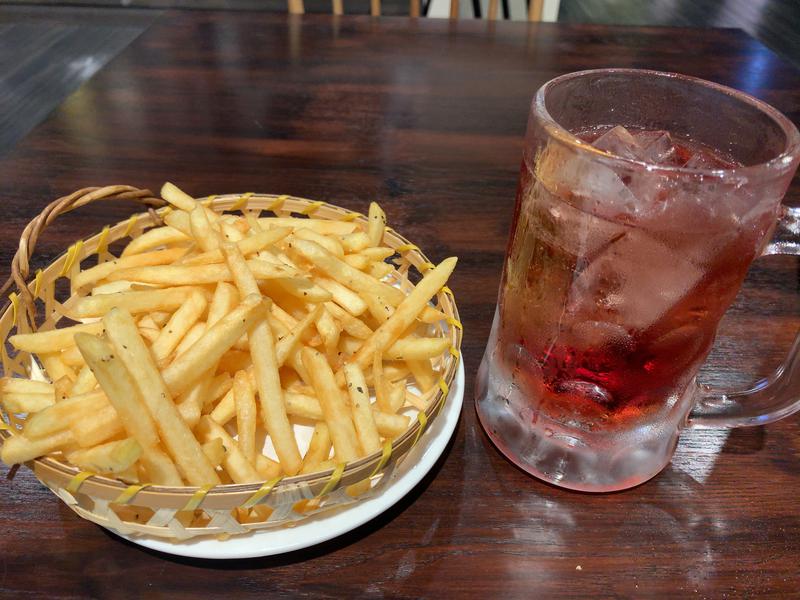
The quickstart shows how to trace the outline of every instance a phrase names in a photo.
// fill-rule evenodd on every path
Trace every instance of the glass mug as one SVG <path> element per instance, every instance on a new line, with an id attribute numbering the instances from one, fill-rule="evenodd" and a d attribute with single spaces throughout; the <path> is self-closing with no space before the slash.
<path id="1" fill-rule="evenodd" d="M 775 109 L 741 92 L 692 77 L 644 70 L 610 69 L 573 73 L 553 79 L 538 90 L 531 107 L 513 221 L 494 322 L 476 382 L 476 411 L 489 437 L 508 458 L 528 473 L 557 485 L 582 491 L 605 492 L 633 487 L 656 475 L 671 459 L 682 427 L 728 427 L 768 423 L 800 410 L 800 353 L 797 340 L 785 364 L 768 380 L 745 392 L 716 395 L 697 386 L 695 376 L 712 346 L 719 320 L 738 292 L 752 259 L 770 253 L 798 254 L 798 211 L 780 206 L 800 159 L 800 136 L 796 127 Z"/>

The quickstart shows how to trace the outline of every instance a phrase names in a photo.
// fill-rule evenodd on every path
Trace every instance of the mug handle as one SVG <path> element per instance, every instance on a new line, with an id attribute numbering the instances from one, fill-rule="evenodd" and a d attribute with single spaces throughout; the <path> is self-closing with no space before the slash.
<path id="1" fill-rule="evenodd" d="M 752 388 L 744 391 L 724 393 L 701 386 L 697 403 L 687 417 L 687 426 L 694 428 L 710 428 L 752 426 L 770 423 L 800 411 L 800 332 L 795 339 L 786 359 L 770 376 L 757 382 Z M 766 247 L 760 256 L 779 255 L 800 255 L 800 208 L 784 207 L 771 242 Z"/>

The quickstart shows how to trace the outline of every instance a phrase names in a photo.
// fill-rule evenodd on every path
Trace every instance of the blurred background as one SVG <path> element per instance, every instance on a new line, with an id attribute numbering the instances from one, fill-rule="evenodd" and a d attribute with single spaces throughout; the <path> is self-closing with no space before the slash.
<path id="1" fill-rule="evenodd" d="M 0 8 L 0 157 L 72 92 L 136 38 L 166 9 L 195 10 L 256 10 L 283 14 L 288 7 L 301 5 L 306 13 L 330 13 L 337 0 L 4 0 Z M 498 20 L 558 21 L 563 23 L 697 27 L 726 27 L 742 29 L 786 60 L 800 68 L 800 0 L 458 0 L 453 14 L 461 19 L 487 18 L 491 7 Z M 422 18 L 446 18 L 450 16 L 452 0 L 379 0 L 380 12 L 386 16 L 406 16 L 418 5 Z M 342 0 L 344 14 L 370 14 L 378 0 Z"/>

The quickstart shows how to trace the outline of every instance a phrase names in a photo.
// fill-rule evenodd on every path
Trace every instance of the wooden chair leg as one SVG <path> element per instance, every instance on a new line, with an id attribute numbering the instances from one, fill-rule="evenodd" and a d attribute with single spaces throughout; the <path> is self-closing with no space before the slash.
<path id="1" fill-rule="evenodd" d="M 529 0 L 528 15 L 528 20 L 536 22 L 541 21 L 543 8 L 543 4 L 544 0 Z"/>
<path id="2" fill-rule="evenodd" d="M 303 0 L 288 0 L 288 8 L 289 14 L 304 14 L 304 5 Z"/>
<path id="3" fill-rule="evenodd" d="M 343 0 L 332 0 L 332 10 L 334 15 L 343 15 Z"/>
<path id="4" fill-rule="evenodd" d="M 450 12 L 449 19 L 458 19 L 460 11 L 459 10 L 460 6 L 459 5 L 459 0 L 450 0 Z"/>
<path id="5" fill-rule="evenodd" d="M 376 17 L 381 15 L 381 4 L 380 0 L 371 0 L 370 4 L 371 6 L 371 16 Z"/>
<path id="6" fill-rule="evenodd" d="M 410 0 L 409 16 L 413 18 L 420 17 L 420 0 Z"/>
<path id="7" fill-rule="evenodd" d="M 489 0 L 488 11 L 487 16 L 488 20 L 492 20 L 492 21 L 497 19 L 498 0 Z"/>

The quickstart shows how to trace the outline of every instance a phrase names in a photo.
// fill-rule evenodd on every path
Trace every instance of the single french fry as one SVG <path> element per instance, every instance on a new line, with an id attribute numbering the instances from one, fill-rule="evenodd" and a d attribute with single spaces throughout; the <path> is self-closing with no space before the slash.
<path id="1" fill-rule="evenodd" d="M 74 370 L 80 370 L 85 363 L 78 349 L 74 346 L 70 346 L 58 355 L 59 359 L 67 366 Z M 73 373 L 74 377 L 72 379 L 73 381 L 78 377 Z"/>
<path id="2" fill-rule="evenodd" d="M 367 257 L 359 253 L 355 254 L 348 254 L 342 257 L 343 262 L 351 267 L 356 270 L 361 271 L 365 270 L 369 266 L 370 262 Z"/>
<path id="3" fill-rule="evenodd" d="M 168 226 L 152 229 L 135 238 L 126 246 L 121 255 L 123 258 L 148 251 L 160 246 L 165 246 L 180 242 L 188 242 L 190 237 L 175 228 Z"/>
<path id="4" fill-rule="evenodd" d="M 156 424 L 162 442 L 176 464 L 184 479 L 191 485 L 219 484 L 220 480 L 213 467 L 202 452 L 200 445 L 180 415 L 172 400 L 172 394 L 161 374 L 158 370 L 148 349 L 139 335 L 131 315 L 124 310 L 112 309 L 104 318 L 106 333 L 115 351 L 120 357 L 129 373 L 135 375 L 134 382 L 149 412 Z M 199 340 L 186 354 L 190 354 L 198 345 Z M 186 386 L 191 385 L 192 380 Z"/>
<path id="5" fill-rule="evenodd" d="M 186 266 L 187 265 L 159 265 L 148 267 L 135 267 L 116 272 L 108 276 L 109 281 L 123 280 L 140 282 L 150 284 L 173 285 L 196 285 L 211 284 L 221 281 L 230 280 L 230 273 L 224 264 L 200 265 Z"/>
<path id="6" fill-rule="evenodd" d="M 69 428 L 78 444 L 85 449 L 105 442 L 115 437 L 123 432 L 123 427 L 113 406 L 108 405 L 96 413 L 86 414 L 79 419 L 75 419 L 69 424 Z"/>
<path id="7" fill-rule="evenodd" d="M 256 425 L 256 405 L 255 398 L 249 377 L 245 371 L 237 371 L 234 377 L 233 387 L 236 410 L 238 443 L 239 447 L 250 463 L 255 465 L 256 453 L 255 441 Z"/>
<path id="8" fill-rule="evenodd" d="M 355 253 L 367 248 L 370 244 L 370 239 L 367 233 L 362 231 L 357 231 L 352 233 L 341 236 L 339 239 L 343 248 L 346 253 Z"/>
<path id="9" fill-rule="evenodd" d="M 191 226 L 190 213 L 179 209 L 170 212 L 163 217 L 164 222 L 169 226 L 181 232 L 190 238 L 194 238 Z"/>
<path id="10" fill-rule="evenodd" d="M 318 400 L 314 397 L 306 394 L 286 391 L 285 396 L 286 405 L 288 414 L 292 416 L 319 421 L 323 420 L 323 413 Z M 408 427 L 410 421 L 407 416 L 381 412 L 372 404 L 372 411 L 378 432 L 381 436 L 392 439 L 402 434 Z"/>
<path id="11" fill-rule="evenodd" d="M 451 343 L 449 339 L 432 337 L 433 338 L 406 338 L 395 341 L 384 353 L 385 358 L 391 360 L 411 360 L 430 359 L 439 356 L 449 348 Z"/>
<path id="12" fill-rule="evenodd" d="M 27 417 L 24 427 L 24 434 L 31 439 L 49 436 L 68 427 L 73 420 L 81 418 L 83 415 L 98 412 L 109 405 L 104 393 L 99 390 L 85 394 L 75 396 L 59 402 L 41 411 Z"/>
<path id="13" fill-rule="evenodd" d="M 357 364 L 348 364 L 343 368 L 350 400 L 350 404 L 353 416 L 353 422 L 362 448 L 365 454 L 370 454 L 380 449 L 380 438 L 373 414 L 368 390 L 363 372 Z"/>
<path id="14" fill-rule="evenodd" d="M 116 474 L 126 471 L 138 460 L 142 453 L 142 449 L 139 443 L 133 438 L 126 439 L 102 444 L 91 448 L 74 451 L 66 455 L 67 461 L 82 469 L 101 474 Z"/>
<path id="15" fill-rule="evenodd" d="M 369 207 L 368 218 L 368 228 L 367 232 L 371 246 L 378 246 L 382 241 L 386 225 L 386 216 L 384 212 L 376 202 L 371 202 Z"/>
<path id="16" fill-rule="evenodd" d="M 161 197 L 173 206 L 190 214 L 198 205 L 197 201 L 175 185 L 167 181 L 161 188 Z"/>
<path id="17" fill-rule="evenodd" d="M 46 394 L 36 393 L 4 392 L 0 397 L 0 401 L 8 412 L 17 414 L 24 413 L 36 413 L 45 409 L 51 406 L 55 403 L 55 397 L 52 391 Z"/>
<path id="18" fill-rule="evenodd" d="M 337 460 L 344 462 L 349 462 L 357 459 L 361 454 L 358 441 L 349 408 L 342 392 L 336 384 L 333 373 L 325 357 L 317 351 L 307 347 L 302 350 L 302 359 L 322 408 L 325 421 L 329 429 Z"/>
<path id="19" fill-rule="evenodd" d="M 5 394 L 9 393 L 26 394 L 43 394 L 55 397 L 55 391 L 54 384 L 42 381 L 11 377 L 2 377 L 0 380 L 0 397 Z"/>
<path id="20" fill-rule="evenodd" d="M 95 376 L 89 365 L 85 364 L 81 369 L 77 376 L 76 380 L 69 391 L 69 395 L 72 396 L 78 395 L 90 392 L 97 386 L 97 381 Z"/>
<path id="21" fill-rule="evenodd" d="M 192 235 L 201 249 L 205 252 L 210 252 L 219 248 L 219 242 L 216 235 L 212 229 L 205 210 L 202 206 L 199 205 L 190 212 L 190 223 Z"/>
<path id="22" fill-rule="evenodd" d="M 199 293 L 192 293 L 182 305 L 175 311 L 170 319 L 161 331 L 157 339 L 152 343 L 151 351 L 156 361 L 164 360 L 171 354 L 186 333 L 200 318 L 206 310 L 207 304 L 204 296 Z"/>
<path id="23" fill-rule="evenodd" d="M 301 339 L 306 335 L 310 328 L 317 320 L 323 309 L 321 305 L 316 305 L 303 320 L 298 323 L 287 333 L 279 336 L 276 345 L 276 360 L 279 367 L 284 365 L 288 357 L 295 352 Z"/>
<path id="24" fill-rule="evenodd" d="M 207 323 L 202 321 L 195 323 L 185 334 L 175 349 L 175 355 L 180 356 L 185 352 L 204 334 L 207 329 Z M 143 329 L 140 327 L 140 332 L 143 337 L 147 338 Z"/>
<path id="25" fill-rule="evenodd" d="M 330 301 L 332 298 L 332 294 L 309 279 L 302 277 L 283 277 L 274 279 L 271 284 L 278 287 L 288 294 L 305 302 L 317 303 Z M 272 289 L 271 285 L 268 289 Z M 258 276 L 255 272 L 253 273 Z"/>
<path id="26" fill-rule="evenodd" d="M 405 405 L 405 397 L 406 381 L 401 381 L 399 382 L 387 382 L 387 386 L 389 410 L 392 413 L 396 413 Z"/>
<path id="27" fill-rule="evenodd" d="M 364 313 L 367 309 L 367 305 L 361 297 L 357 294 L 333 279 L 318 277 L 316 283 L 331 294 L 332 300 L 334 302 L 352 315 L 356 317 Z"/>
<path id="28" fill-rule="evenodd" d="M 146 470 L 151 482 L 158 485 L 181 486 L 183 481 L 173 462 L 159 447 L 159 438 L 155 424 L 131 376 L 108 342 L 86 334 L 78 334 L 76 341 L 87 362 L 93 370 L 108 401 L 114 408 L 124 430 L 131 437 L 137 440 L 142 448 L 141 461 Z"/>
<path id="29" fill-rule="evenodd" d="M 336 356 L 336 350 L 341 332 L 340 328 L 329 312 L 323 308 L 316 321 L 316 326 L 322 340 L 326 355 L 331 359 Z"/>
<path id="30" fill-rule="evenodd" d="M 396 252 L 393 248 L 382 246 L 373 247 L 364 249 L 358 253 L 364 256 L 370 261 L 380 262 L 385 260 L 387 258 L 393 256 Z"/>
<path id="31" fill-rule="evenodd" d="M 248 333 L 251 354 L 253 362 L 256 386 L 258 393 L 263 424 L 271 439 L 283 471 L 292 476 L 299 471 L 302 462 L 292 428 L 285 411 L 273 336 L 268 320 L 265 314 L 263 319 L 257 323 Z M 233 275 L 235 283 L 241 295 L 258 293 L 258 287 L 238 247 L 228 242 L 221 246 L 228 265 Z"/>
<path id="32" fill-rule="evenodd" d="M 216 437 L 202 444 L 203 451 L 211 464 L 215 467 L 222 465 L 225 455 L 225 450 L 222 438 Z"/>
<path id="33" fill-rule="evenodd" d="M 220 426 L 208 417 L 203 417 L 198 426 L 198 435 L 203 442 L 208 442 L 215 438 L 221 438 L 225 449 L 225 455 L 222 463 L 225 470 L 235 483 L 251 483 L 261 481 L 261 477 L 256 470 L 254 465 L 250 463 L 233 438 Z"/>
<path id="34" fill-rule="evenodd" d="M 33 353 L 48 353 L 74 346 L 74 335 L 79 332 L 83 332 L 98 335 L 103 333 L 103 325 L 101 321 L 91 323 L 76 325 L 63 328 L 24 334 L 17 334 L 9 337 L 8 341 L 18 350 Z"/>
<path id="35" fill-rule="evenodd" d="M 261 454 L 257 454 L 256 457 L 255 464 L 256 470 L 261 478 L 265 480 L 270 480 L 278 477 L 281 473 L 281 468 L 279 463 Z"/>
<path id="36" fill-rule="evenodd" d="M 206 398 L 206 403 L 203 408 L 203 412 L 204 414 L 210 410 L 216 402 L 222 398 L 232 389 L 233 379 L 229 373 L 222 373 L 215 376 L 210 382 Z"/>
<path id="37" fill-rule="evenodd" d="M 257 295 L 244 298 L 241 304 L 203 334 L 195 343 L 163 370 L 163 379 L 172 394 L 178 395 L 186 390 L 197 379 L 216 365 L 224 354 L 232 347 L 236 340 L 266 314 L 267 306 Z"/>
<path id="38" fill-rule="evenodd" d="M 193 429 L 199 422 L 207 393 L 208 387 L 211 381 L 211 373 L 207 373 L 195 382 L 185 393 L 180 396 L 176 405 L 181 416 L 189 428 Z"/>
<path id="39" fill-rule="evenodd" d="M 314 472 L 318 470 L 318 465 L 329 458 L 332 444 L 328 427 L 325 422 L 316 422 L 310 442 L 303 461 L 303 466 L 301 470 L 303 474 Z"/>
<path id="40" fill-rule="evenodd" d="M 351 222 L 316 219 L 307 219 L 292 217 L 263 217 L 258 219 L 259 224 L 264 228 L 287 227 L 294 229 L 307 228 L 324 235 L 344 235 L 352 233 L 356 230 L 357 225 Z"/>
<path id="41" fill-rule="evenodd" d="M 151 252 L 137 254 L 123 258 L 115 259 L 102 263 L 81 272 L 73 278 L 73 287 L 77 289 L 101 280 L 118 271 L 134 267 L 160 265 L 172 263 L 181 258 L 186 252 L 186 248 L 170 248 Z"/>
<path id="42" fill-rule="evenodd" d="M 23 463 L 71 445 L 75 444 L 75 438 L 69 430 L 63 430 L 42 438 L 30 439 L 21 435 L 15 435 L 5 440 L 0 451 L 0 458 L 7 465 Z"/>
<path id="43" fill-rule="evenodd" d="M 342 245 L 337 239 L 323 235 L 309 228 L 300 228 L 295 230 L 294 237 L 307 240 L 313 241 L 324 247 L 330 252 L 340 257 L 344 256 L 344 251 Z"/>
<path id="44" fill-rule="evenodd" d="M 191 287 L 174 287 L 165 289 L 156 289 L 145 291 L 134 291 L 81 298 L 71 309 L 66 311 L 66 315 L 74 320 L 92 317 L 102 317 L 114 308 L 124 309 L 132 314 L 162 310 L 173 310 L 181 306 L 195 289 Z"/>
<path id="45" fill-rule="evenodd" d="M 239 295 L 237 289 L 232 284 L 225 282 L 219 282 L 216 287 L 212 300 L 209 306 L 207 322 L 207 328 L 211 327 L 232 310 L 239 302 Z"/>
<path id="46" fill-rule="evenodd" d="M 412 374 L 416 382 L 418 389 L 423 393 L 428 391 L 436 385 L 436 377 L 429 359 L 419 359 L 417 360 L 406 360 L 405 362 Z"/>
<path id="47" fill-rule="evenodd" d="M 382 262 L 374 262 L 369 264 L 366 270 L 366 272 L 376 279 L 378 280 L 382 280 L 394 271 L 394 267 L 388 263 Z"/>
<path id="48" fill-rule="evenodd" d="M 76 379 L 76 375 L 72 369 L 64 362 L 58 353 L 45 354 L 40 352 L 39 357 L 46 372 L 51 381 L 56 381 L 65 377 L 74 382 Z"/>
<path id="49" fill-rule="evenodd" d="M 410 326 L 426 304 L 445 284 L 456 265 L 456 257 L 445 260 L 433 269 L 427 272 L 419 283 L 399 305 L 392 316 L 376 330 L 364 343 L 351 360 L 363 368 L 370 364 L 374 354 L 385 350 L 396 341 L 402 332 Z"/>
<path id="50" fill-rule="evenodd" d="M 383 360 L 381 354 L 377 353 L 373 356 L 372 372 L 373 384 L 375 392 L 377 406 L 381 411 L 386 412 L 393 413 L 389 402 L 388 383 L 384 377 L 383 372 Z M 349 363 L 353 365 L 358 363 Z"/>

